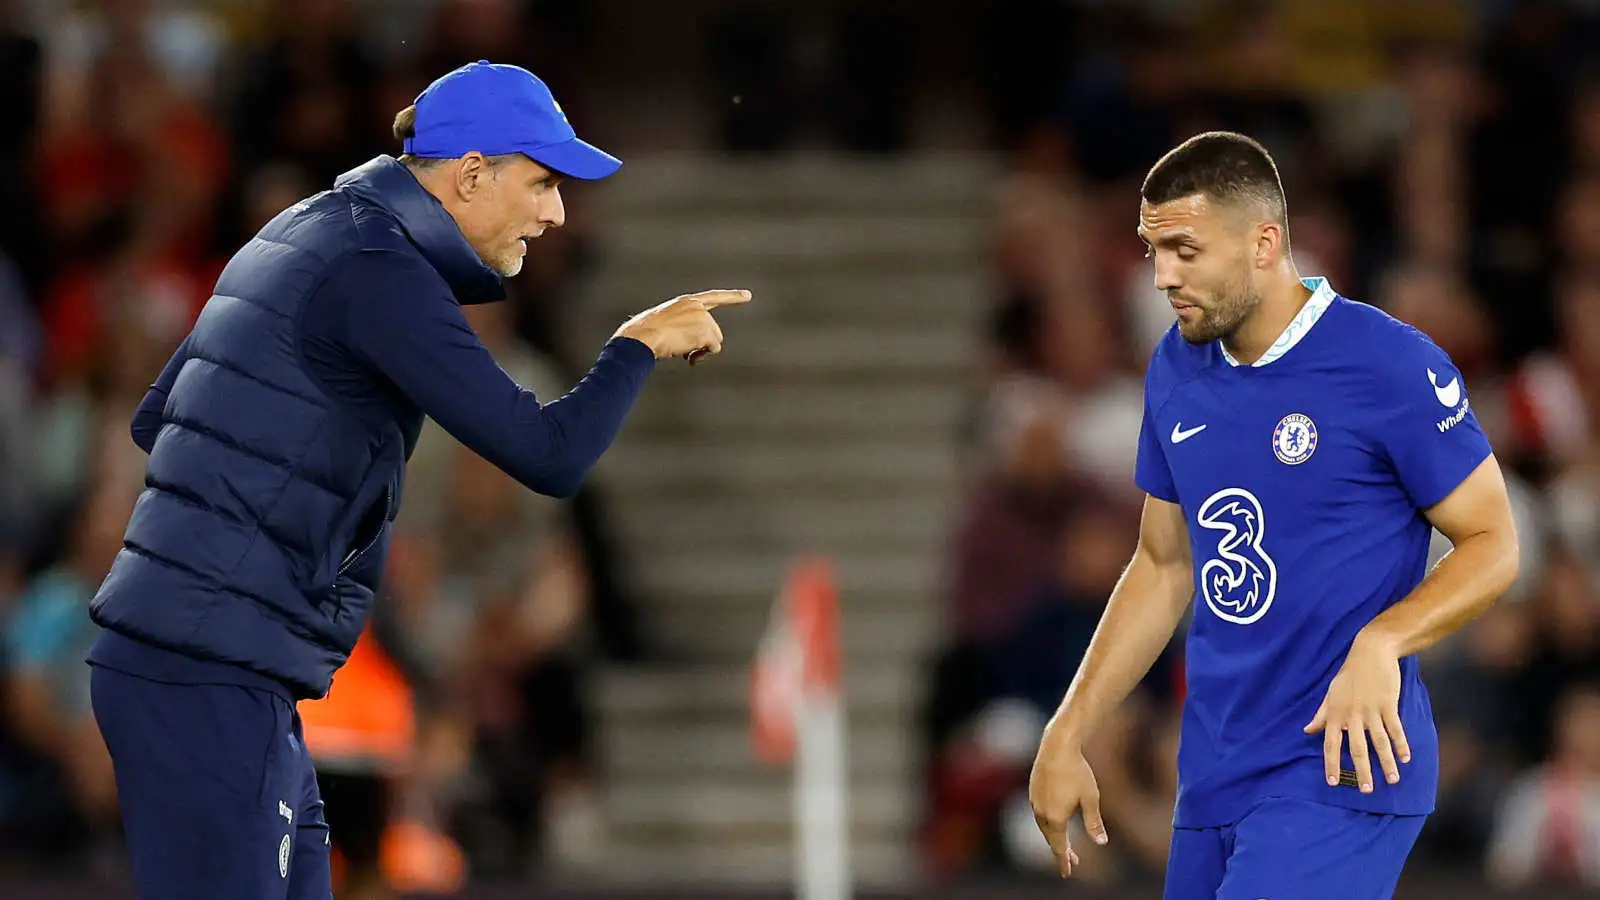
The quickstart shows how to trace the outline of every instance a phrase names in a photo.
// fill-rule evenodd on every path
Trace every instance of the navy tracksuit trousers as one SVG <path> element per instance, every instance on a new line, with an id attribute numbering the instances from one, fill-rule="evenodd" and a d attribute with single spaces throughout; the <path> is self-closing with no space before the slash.
<path id="1" fill-rule="evenodd" d="M 269 691 L 235 684 L 176 684 L 155 681 L 96 665 L 90 670 L 93 710 L 113 761 L 136 895 L 141 900 L 331 900 L 330 843 L 313 763 L 304 745 L 298 714 L 288 698 Z"/>

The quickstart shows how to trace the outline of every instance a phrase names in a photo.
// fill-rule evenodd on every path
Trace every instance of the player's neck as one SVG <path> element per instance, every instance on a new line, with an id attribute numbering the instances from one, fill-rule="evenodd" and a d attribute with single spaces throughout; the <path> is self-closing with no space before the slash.
<path id="1" fill-rule="evenodd" d="M 1266 353 L 1282 334 L 1314 293 L 1304 286 L 1295 272 L 1291 269 L 1280 274 L 1263 293 L 1261 302 L 1254 313 L 1230 336 L 1223 339 L 1224 346 L 1230 356 L 1242 365 L 1252 365 Z"/>

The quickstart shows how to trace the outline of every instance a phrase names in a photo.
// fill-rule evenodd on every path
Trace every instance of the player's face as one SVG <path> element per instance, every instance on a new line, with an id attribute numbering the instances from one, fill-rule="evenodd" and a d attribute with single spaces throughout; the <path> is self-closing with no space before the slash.
<path id="1" fill-rule="evenodd" d="M 1197 194 L 1160 204 L 1142 203 L 1138 233 L 1148 248 L 1147 257 L 1154 260 L 1155 287 L 1167 295 L 1177 317 L 1180 334 L 1190 343 L 1205 343 L 1231 336 L 1258 306 L 1261 297 L 1254 287 L 1249 254 L 1252 246 L 1248 229 L 1226 210 L 1218 209 L 1204 194 Z"/>
<path id="2" fill-rule="evenodd" d="M 527 241 L 540 236 L 548 227 L 560 227 L 564 222 L 564 208 L 559 189 L 562 177 L 522 155 L 512 155 L 488 170 L 479 185 L 480 196 L 474 198 L 468 222 L 463 222 L 463 231 L 482 259 L 504 277 L 512 277 L 520 273 L 527 250 Z"/>

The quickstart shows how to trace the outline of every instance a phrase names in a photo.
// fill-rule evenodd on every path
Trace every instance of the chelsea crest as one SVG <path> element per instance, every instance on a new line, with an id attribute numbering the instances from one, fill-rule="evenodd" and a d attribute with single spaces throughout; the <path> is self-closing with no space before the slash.
<path id="1" fill-rule="evenodd" d="M 1303 463 L 1311 457 L 1317 447 L 1318 435 L 1314 422 L 1305 414 L 1295 413 L 1283 417 L 1278 423 L 1273 432 L 1273 449 L 1278 459 L 1285 464 L 1293 466 Z"/>

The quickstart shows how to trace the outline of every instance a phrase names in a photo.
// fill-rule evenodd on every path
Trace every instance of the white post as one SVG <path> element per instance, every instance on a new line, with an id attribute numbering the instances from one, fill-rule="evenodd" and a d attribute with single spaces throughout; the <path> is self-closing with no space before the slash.
<path id="1" fill-rule="evenodd" d="M 846 756 L 845 717 L 836 685 L 820 689 L 812 686 L 802 693 L 797 716 L 797 751 L 794 798 L 798 900 L 849 900 L 852 882 L 848 857 L 849 838 L 848 811 L 849 770 Z"/>

